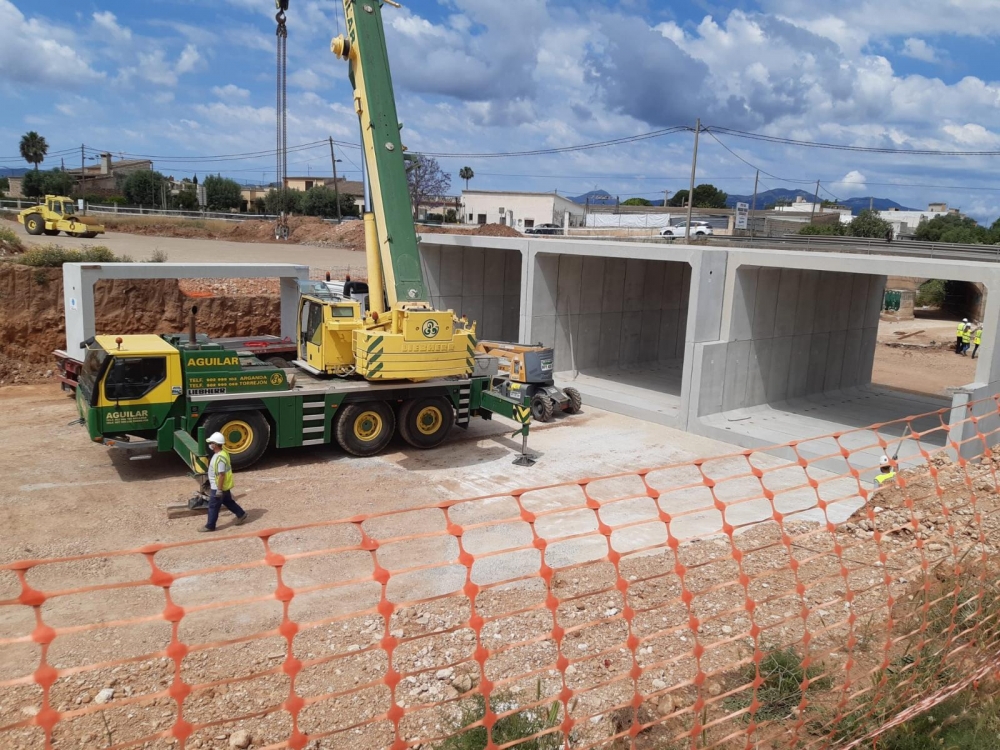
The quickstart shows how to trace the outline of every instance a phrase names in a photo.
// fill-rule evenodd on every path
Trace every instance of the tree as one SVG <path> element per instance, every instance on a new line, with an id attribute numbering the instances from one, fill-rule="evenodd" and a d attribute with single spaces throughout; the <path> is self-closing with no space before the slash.
<path id="1" fill-rule="evenodd" d="M 159 205 L 163 198 L 164 177 L 160 172 L 149 170 L 140 170 L 128 174 L 121 186 L 121 190 L 130 204 L 137 205 Z"/>
<path id="2" fill-rule="evenodd" d="M 450 175 L 446 174 L 435 159 L 428 157 L 416 156 L 408 166 L 407 177 L 414 219 L 418 217 L 419 206 L 430 198 L 445 195 L 452 185 Z"/>
<path id="3" fill-rule="evenodd" d="M 73 179 L 66 173 L 59 170 L 49 171 L 32 171 L 25 174 L 22 181 L 22 194 L 27 197 L 40 198 L 46 195 L 69 195 L 73 188 Z"/>
<path id="4" fill-rule="evenodd" d="M 465 181 L 466 185 L 466 190 L 468 190 L 469 182 L 475 175 L 473 170 L 471 167 L 465 166 L 459 172 L 459 177 Z"/>
<path id="5" fill-rule="evenodd" d="M 799 230 L 798 234 L 802 235 L 823 236 L 845 236 L 848 232 L 848 226 L 838 222 L 835 224 L 808 224 L 804 226 Z"/>
<path id="6" fill-rule="evenodd" d="M 652 205 L 651 201 L 644 198 L 634 197 L 626 200 L 621 203 L 621 205 L 626 206 L 643 206 L 647 207 Z"/>
<path id="7" fill-rule="evenodd" d="M 711 184 L 702 184 L 695 187 L 693 206 L 699 208 L 725 208 L 728 195 Z M 687 206 L 688 190 L 679 190 L 670 200 L 669 205 L 673 207 Z"/>
<path id="8" fill-rule="evenodd" d="M 2 177 L 0 180 L 0 196 L 5 194 L 10 190 L 9 183 L 9 179 L 6 177 Z"/>
<path id="9" fill-rule="evenodd" d="M 30 131 L 22 137 L 20 144 L 20 154 L 29 164 L 33 164 L 36 171 L 38 170 L 38 165 L 44 160 L 48 150 L 48 146 L 46 140 L 35 131 Z"/>
<path id="10" fill-rule="evenodd" d="M 887 221 L 881 218 L 876 211 L 865 209 L 854 218 L 847 227 L 847 231 L 850 236 L 881 239 L 885 239 L 892 231 L 892 225 Z"/>
<path id="11" fill-rule="evenodd" d="M 445 212 L 444 219 L 444 223 L 454 224 L 458 224 L 458 215 L 456 209 L 450 208 Z"/>
<path id="12" fill-rule="evenodd" d="M 922 221 L 918 226 L 915 232 L 916 239 L 924 241 L 949 243 L 980 244 L 996 242 L 999 228 L 997 222 L 988 230 L 977 223 L 974 219 L 954 214 L 948 214 L 943 216 L 938 216 L 928 221 Z"/>
<path id="13" fill-rule="evenodd" d="M 728 195 L 711 184 L 697 185 L 694 191 L 694 206 L 700 208 L 725 208 Z"/>
<path id="14" fill-rule="evenodd" d="M 171 207 L 178 210 L 189 211 L 197 211 L 199 207 L 197 194 L 192 185 L 191 189 L 186 187 L 177 194 L 171 197 Z"/>
<path id="15" fill-rule="evenodd" d="M 266 213 L 275 215 L 283 212 L 290 214 L 301 214 L 303 211 L 304 194 L 294 190 L 284 190 L 270 189 L 265 198 Z"/>
<path id="16" fill-rule="evenodd" d="M 320 186 L 312 188 L 305 193 L 302 204 L 302 209 L 305 214 L 312 216 L 316 216 L 326 218 L 334 218 L 337 214 L 337 194 L 334 190 Z"/>
<path id="17" fill-rule="evenodd" d="M 210 176 L 205 178 L 203 185 L 205 192 L 206 207 L 210 210 L 219 211 L 229 211 L 242 205 L 242 190 L 239 184 L 233 180 L 219 176 Z"/>

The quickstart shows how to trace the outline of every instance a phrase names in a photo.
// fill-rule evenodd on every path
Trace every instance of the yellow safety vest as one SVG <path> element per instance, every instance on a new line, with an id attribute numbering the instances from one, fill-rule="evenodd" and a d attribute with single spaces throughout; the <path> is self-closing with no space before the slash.
<path id="1" fill-rule="evenodd" d="M 895 477 L 896 473 L 893 471 L 886 473 L 881 473 L 875 477 L 875 481 L 880 487 L 887 482 L 891 480 Z"/>
<path id="2" fill-rule="evenodd" d="M 976 346 L 981 345 L 982 329 L 980 329 L 975 332 L 973 342 Z"/>
<path id="3" fill-rule="evenodd" d="M 219 491 L 229 491 L 233 489 L 234 483 L 234 474 L 230 457 L 227 451 L 223 449 L 213 456 L 210 463 L 210 468 L 214 463 L 214 471 L 215 469 L 218 485 L 218 467 L 217 463 L 220 458 L 224 458 L 229 470 L 225 474 L 225 481 L 219 487 Z"/>
<path id="4" fill-rule="evenodd" d="M 962 336 L 963 343 L 971 343 L 972 337 L 972 332 L 967 329 L 963 331 Z"/>
<path id="5" fill-rule="evenodd" d="M 964 323 L 960 323 L 957 328 L 957 336 L 961 336 L 964 332 L 965 328 L 965 324 Z"/>

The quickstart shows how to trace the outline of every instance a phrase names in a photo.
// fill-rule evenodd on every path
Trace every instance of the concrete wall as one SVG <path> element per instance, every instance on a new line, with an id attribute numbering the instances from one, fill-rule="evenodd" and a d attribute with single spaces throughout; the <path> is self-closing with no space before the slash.
<path id="1" fill-rule="evenodd" d="M 450 309 L 478 323 L 477 333 L 480 338 L 513 341 L 519 340 L 522 267 L 522 252 L 496 248 L 442 246 L 423 242 L 421 246 L 421 260 L 432 304 L 439 309 Z"/>
<path id="2" fill-rule="evenodd" d="M 691 267 L 688 263 L 634 259 L 591 257 L 563 254 L 537 254 L 535 258 L 530 329 L 531 339 L 554 347 L 557 369 L 561 371 L 633 366 L 684 359 Z"/>
<path id="3" fill-rule="evenodd" d="M 788 268 L 740 266 L 735 271 L 727 317 L 720 343 L 705 346 L 705 355 L 709 360 L 698 403 L 698 416 L 870 384 L 875 353 L 880 310 L 885 287 L 885 276 Z"/>

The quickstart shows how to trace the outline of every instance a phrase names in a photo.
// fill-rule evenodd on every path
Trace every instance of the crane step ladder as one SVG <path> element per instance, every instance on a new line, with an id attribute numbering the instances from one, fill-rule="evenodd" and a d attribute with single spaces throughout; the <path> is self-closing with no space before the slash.
<path id="1" fill-rule="evenodd" d="M 326 402 L 323 394 L 303 396 L 302 405 L 302 446 L 326 444 L 325 431 Z"/>

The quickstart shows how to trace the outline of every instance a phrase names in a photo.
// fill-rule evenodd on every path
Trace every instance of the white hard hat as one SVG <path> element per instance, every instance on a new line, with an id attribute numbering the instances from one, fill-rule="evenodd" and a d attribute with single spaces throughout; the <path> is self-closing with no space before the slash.
<path id="1" fill-rule="evenodd" d="M 216 432 L 209 437 L 207 441 L 209 443 L 220 445 L 225 445 L 225 438 L 220 432 Z"/>
<path id="2" fill-rule="evenodd" d="M 880 459 L 880 466 L 888 465 L 890 464 L 890 460 L 887 456 L 883 455 Z"/>
<path id="3" fill-rule="evenodd" d="M 963 323 L 967 323 L 969 322 L 967 318 L 963 318 Z"/>

